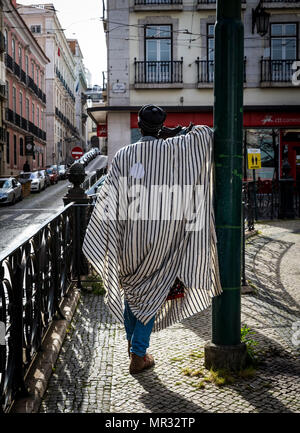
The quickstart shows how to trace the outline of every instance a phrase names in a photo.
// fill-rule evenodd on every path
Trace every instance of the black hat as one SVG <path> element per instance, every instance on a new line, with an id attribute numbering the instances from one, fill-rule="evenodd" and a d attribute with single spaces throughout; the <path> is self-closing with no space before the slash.
<path id="1" fill-rule="evenodd" d="M 143 106 L 138 113 L 138 124 L 140 128 L 149 131 L 158 131 L 162 126 L 165 120 L 167 115 L 165 111 L 161 108 L 152 104 L 148 104 Z"/>

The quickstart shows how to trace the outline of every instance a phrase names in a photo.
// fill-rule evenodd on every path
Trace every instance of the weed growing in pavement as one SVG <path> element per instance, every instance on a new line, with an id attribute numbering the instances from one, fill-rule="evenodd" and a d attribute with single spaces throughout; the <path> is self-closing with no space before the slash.
<path id="1" fill-rule="evenodd" d="M 104 290 L 103 282 L 100 276 L 95 274 L 91 274 L 87 277 L 86 281 L 82 281 L 82 284 L 83 288 L 87 289 L 90 293 L 97 295 L 103 296 L 105 293 L 105 288 Z"/>
<path id="2" fill-rule="evenodd" d="M 240 384 L 245 381 L 250 380 L 255 376 L 257 371 L 254 364 L 250 359 L 248 365 L 242 370 L 235 372 L 230 371 L 226 369 L 213 370 L 215 369 L 206 370 L 204 363 L 204 351 L 202 346 L 199 350 L 195 350 L 187 356 L 183 357 L 182 356 L 173 358 L 171 361 L 177 363 L 182 375 L 187 379 L 184 383 L 195 388 L 195 391 L 202 389 L 209 385 L 220 387 L 236 384 Z M 249 347 L 253 350 L 253 343 L 249 337 L 252 335 L 252 331 L 244 325 L 242 333 L 244 339 L 247 339 Z"/>
<path id="3" fill-rule="evenodd" d="M 246 344 L 248 357 L 248 364 L 249 366 L 258 364 L 257 363 L 257 353 L 255 349 L 255 347 L 258 343 L 250 336 L 256 334 L 256 333 L 249 328 L 245 323 L 241 329 L 241 342 Z"/>

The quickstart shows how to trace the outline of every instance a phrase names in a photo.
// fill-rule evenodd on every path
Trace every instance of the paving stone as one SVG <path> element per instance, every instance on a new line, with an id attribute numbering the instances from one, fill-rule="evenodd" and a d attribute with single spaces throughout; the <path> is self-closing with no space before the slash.
<path id="1" fill-rule="evenodd" d="M 300 220 L 287 221 L 276 221 L 255 225 L 261 234 L 246 241 L 246 277 L 257 290 L 256 295 L 243 295 L 241 300 L 242 310 L 241 321 L 255 331 L 253 337 L 258 343 L 257 349 L 265 363 L 259 366 L 254 377 L 221 387 L 208 382 L 202 390 L 194 387 L 201 379 L 183 376 L 182 367 L 202 368 L 206 376 L 209 372 L 203 368 L 204 359 L 189 356 L 195 351 L 203 351 L 204 344 L 211 339 L 211 308 L 205 311 L 152 335 L 150 349 L 156 360 L 156 367 L 133 377 L 128 371 L 127 345 L 124 328 L 111 317 L 101 295 L 83 294 L 72 322 L 73 330 L 66 338 L 39 411 L 49 413 L 58 412 L 99 413 L 103 412 L 128 413 L 177 413 L 181 412 L 200 413 L 235 413 L 277 413 L 300 412 L 299 390 L 300 386 L 299 348 L 292 341 L 294 322 L 300 321 L 299 263 L 300 259 Z"/>

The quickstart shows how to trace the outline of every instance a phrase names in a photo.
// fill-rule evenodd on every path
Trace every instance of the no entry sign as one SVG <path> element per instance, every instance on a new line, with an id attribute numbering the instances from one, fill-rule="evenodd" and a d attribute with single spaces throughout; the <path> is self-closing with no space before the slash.
<path id="1" fill-rule="evenodd" d="M 80 158 L 83 154 L 83 149 L 81 147 L 77 146 L 73 148 L 71 152 L 72 157 L 76 160 Z"/>

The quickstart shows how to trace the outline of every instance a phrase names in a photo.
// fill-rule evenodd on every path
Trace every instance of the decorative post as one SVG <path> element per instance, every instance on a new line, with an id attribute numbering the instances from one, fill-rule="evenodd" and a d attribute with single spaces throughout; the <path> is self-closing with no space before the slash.
<path id="1" fill-rule="evenodd" d="M 214 152 L 216 173 L 215 204 L 216 229 L 217 233 L 220 274 L 223 293 L 213 299 L 212 310 L 212 341 L 205 346 L 205 368 L 239 370 L 245 365 L 247 356 L 246 345 L 240 343 L 241 327 L 241 269 L 242 247 L 242 204 L 243 120 L 243 95 L 244 59 L 243 50 L 244 38 L 243 25 L 241 19 L 241 0 L 234 0 L 230 1 L 217 0 L 217 20 L 215 28 L 214 111 Z"/>
<path id="2" fill-rule="evenodd" d="M 74 203 L 73 208 L 73 271 L 77 277 L 77 287 L 82 289 L 82 286 L 80 276 L 88 274 L 88 267 L 86 259 L 82 252 L 82 246 L 86 230 L 87 222 L 87 207 L 90 200 L 81 186 L 86 176 L 86 174 L 83 165 L 79 163 L 75 163 L 70 167 L 68 179 L 73 184 L 73 188 L 70 188 L 65 197 L 63 197 L 64 204 L 66 205 L 72 202 Z"/>

